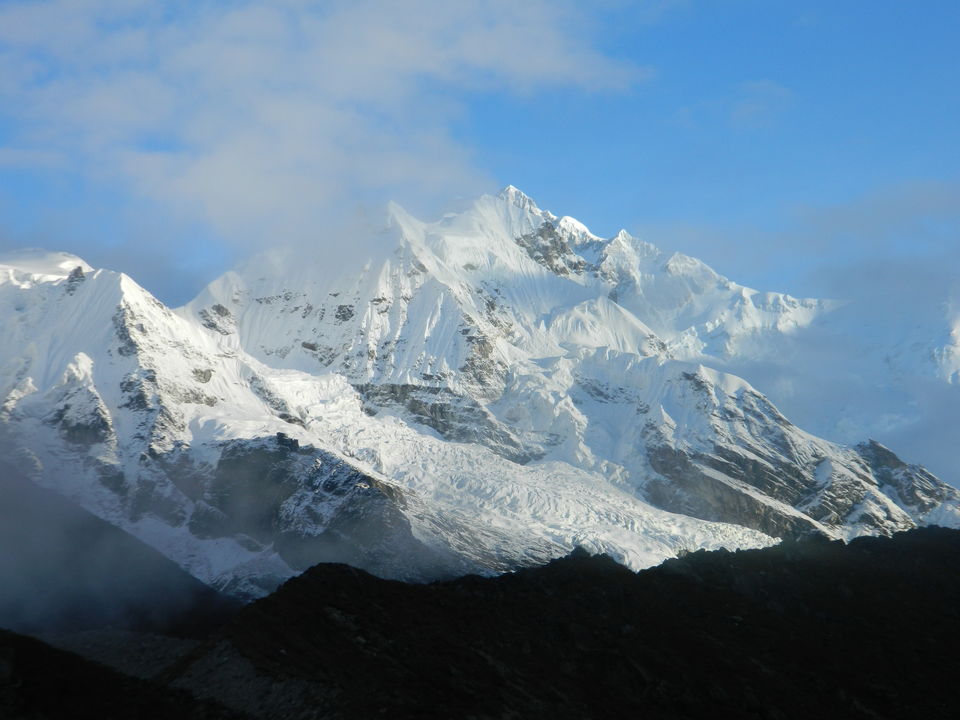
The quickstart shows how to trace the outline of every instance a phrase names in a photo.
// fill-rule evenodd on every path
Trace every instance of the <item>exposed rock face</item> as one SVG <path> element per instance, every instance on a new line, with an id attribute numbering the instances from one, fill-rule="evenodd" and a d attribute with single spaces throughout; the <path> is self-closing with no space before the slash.
<path id="1" fill-rule="evenodd" d="M 200 310 L 198 314 L 204 327 L 216 331 L 223 335 L 229 335 L 236 330 L 235 321 L 229 309 L 223 305 L 215 302 L 211 307 Z"/>
<path id="2" fill-rule="evenodd" d="M 482 444 L 509 460 L 522 464 L 538 458 L 544 454 L 526 448 L 504 423 L 500 422 L 489 410 L 471 397 L 459 395 L 444 387 L 404 384 L 370 384 L 354 386 L 365 400 L 369 412 L 376 413 L 377 408 L 390 408 L 400 410 L 409 420 L 427 426 L 438 432 L 445 440 Z"/>
<path id="3" fill-rule="evenodd" d="M 78 285 L 80 283 L 85 279 L 85 274 L 81 266 L 77 266 L 71 271 L 67 277 L 65 292 L 71 295 L 75 293 Z"/>
<path id="4" fill-rule="evenodd" d="M 703 518 L 743 524 L 779 537 L 791 537 L 815 532 L 834 536 L 845 527 L 855 527 L 868 534 L 888 534 L 913 527 L 923 517 L 920 508 L 901 503 L 887 491 L 890 463 L 900 463 L 893 454 L 877 445 L 877 452 L 833 447 L 807 435 L 787 421 L 762 395 L 743 387 L 731 396 L 718 391 L 707 373 L 681 374 L 680 383 L 689 383 L 695 394 L 702 396 L 712 419 L 709 426 L 712 439 L 706 450 L 681 448 L 671 443 L 665 427 L 651 427 L 647 434 L 647 456 L 653 470 L 660 475 L 645 486 L 649 498 L 661 507 Z M 917 467 L 904 484 L 927 497 L 937 497 L 930 504 L 956 503 L 958 492 Z"/>
<path id="5" fill-rule="evenodd" d="M 301 571 L 318 562 L 345 562 L 386 577 L 410 580 L 439 577 L 460 569 L 450 556 L 430 549 L 412 535 L 410 523 L 401 510 L 406 503 L 402 490 L 363 473 L 342 459 L 311 447 L 300 447 L 298 441 L 278 432 L 276 438 L 253 441 L 234 441 L 224 446 L 212 477 L 190 519 L 190 530 L 195 536 L 210 538 L 238 538 L 256 552 L 272 546 L 281 559 L 294 570 Z"/>
<path id="6" fill-rule="evenodd" d="M 776 537 L 796 537 L 819 531 L 820 525 L 786 503 L 777 503 L 753 491 L 753 486 L 745 481 L 738 481 L 729 475 L 713 471 L 708 465 L 695 463 L 689 456 L 666 445 L 662 445 L 649 451 L 650 466 L 662 477 L 650 481 L 646 488 L 646 495 L 655 505 L 671 511 L 705 519 L 742 524 Z"/>
<path id="7" fill-rule="evenodd" d="M 545 267 L 558 276 L 567 276 L 571 274 L 580 274 L 587 270 L 590 266 L 585 260 L 573 252 L 566 237 L 559 232 L 554 224 L 548 220 L 543 223 L 535 232 L 524 235 L 516 239 L 517 244 L 524 249 L 532 260 Z"/>
<path id="8" fill-rule="evenodd" d="M 944 505 L 948 505 L 956 495 L 956 489 L 946 485 L 921 466 L 904 463 L 891 451 L 875 441 L 871 440 L 854 447 L 872 469 L 881 489 L 908 513 L 924 522 L 949 525 L 949 519 L 941 520 L 940 515 Z"/>

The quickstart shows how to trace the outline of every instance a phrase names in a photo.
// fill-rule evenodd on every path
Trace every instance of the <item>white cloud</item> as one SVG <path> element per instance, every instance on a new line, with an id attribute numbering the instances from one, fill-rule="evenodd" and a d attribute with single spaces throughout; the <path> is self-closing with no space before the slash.
<path id="1" fill-rule="evenodd" d="M 63 156 L 77 175 L 120 185 L 170 211 L 210 223 L 222 236 L 242 244 L 257 241 L 270 229 L 272 237 L 310 234 L 358 198 L 376 203 L 390 197 L 414 204 L 488 187 L 490 181 L 474 169 L 469 152 L 450 136 L 449 126 L 459 109 L 457 95 L 470 90 L 505 90 L 522 94 L 560 85 L 589 91 L 622 89 L 643 78 L 644 70 L 608 59 L 594 46 L 575 4 L 542 0 L 467 2 L 360 0 L 349 2 L 236 2 L 165 4 L 87 0 L 46 1 L 0 5 L 0 111 L 15 128 L 4 149 L 7 159 Z"/>
<path id="2" fill-rule="evenodd" d="M 41 150 L 16 148 L 0 147 L 0 168 L 43 168 L 54 167 L 62 164 L 63 158 L 57 154 L 52 152 Z"/>

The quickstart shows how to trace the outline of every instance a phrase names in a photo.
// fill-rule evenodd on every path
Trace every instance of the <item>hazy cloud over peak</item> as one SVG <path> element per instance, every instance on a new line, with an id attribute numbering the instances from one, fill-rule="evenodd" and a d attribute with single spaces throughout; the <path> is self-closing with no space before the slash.
<path id="1" fill-rule="evenodd" d="M 0 159 L 9 166 L 36 155 L 83 180 L 115 185 L 185 221 L 209 224 L 224 240 L 244 246 L 279 238 L 297 240 L 315 233 L 321 224 L 335 222 L 346 206 L 394 199 L 414 205 L 490 188 L 492 181 L 476 170 L 469 153 L 448 131 L 465 93 L 490 91 L 526 93 L 559 86 L 590 91 L 620 90 L 644 78 L 649 71 L 607 57 L 593 44 L 588 23 L 573 3 L 488 1 L 448 3 L 435 1 L 286 2 L 174 3 L 52 0 L 0 6 Z"/>

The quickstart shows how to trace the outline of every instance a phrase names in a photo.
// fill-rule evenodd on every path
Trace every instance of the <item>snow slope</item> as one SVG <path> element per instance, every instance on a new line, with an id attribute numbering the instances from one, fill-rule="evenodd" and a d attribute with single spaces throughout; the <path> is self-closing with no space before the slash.
<path id="1" fill-rule="evenodd" d="M 777 535 L 811 529 L 844 536 L 909 527 L 928 511 L 891 500 L 859 450 L 826 442 L 794 427 L 764 396 L 742 380 L 712 369 L 790 340 L 839 304 L 754 291 L 723 278 L 699 261 L 679 254 L 668 255 L 622 231 L 607 241 L 592 235 L 581 223 L 544 212 L 514 187 L 496 197 L 482 196 L 468 211 L 423 224 L 396 207 L 390 208 L 382 241 L 363 268 L 329 268 L 319 275 L 307 258 L 273 259 L 277 267 L 265 273 L 262 258 L 214 283 L 183 311 L 203 322 L 219 307 L 228 321 L 216 326 L 262 362 L 312 373 L 326 369 L 347 378 L 373 408 L 431 427 L 446 439 L 476 441 L 517 462 L 562 462 L 621 482 L 638 496 L 679 512 L 746 525 Z M 956 495 L 944 485 L 934 502 Z M 824 475 L 825 462 L 839 470 Z"/>
<path id="2" fill-rule="evenodd" d="M 107 271 L 56 274 L 31 262 L 28 272 L 8 264 L 1 267 L 0 309 L 10 333 L 1 357 L 4 443 L 19 457 L 23 473 L 155 546 L 204 581 L 247 596 L 260 594 L 297 570 L 322 559 L 347 560 L 386 575 L 416 579 L 467 571 L 494 571 L 553 557 L 579 544 L 610 552 L 636 568 L 653 564 L 683 547 L 758 546 L 771 542 L 765 535 L 731 525 L 706 522 L 658 510 L 601 477 L 558 462 L 530 468 L 518 465 L 479 445 L 448 442 L 394 417 L 370 417 L 357 393 L 340 375 L 271 368 L 246 355 L 231 338 L 171 312 L 128 277 Z"/>
<path id="3" fill-rule="evenodd" d="M 799 429 L 749 383 L 718 368 L 794 338 L 829 316 L 836 304 L 754 291 L 725 279 L 694 258 L 664 253 L 624 232 L 603 240 L 572 218 L 553 216 L 513 187 L 436 222 L 424 223 L 392 205 L 380 233 L 360 244 L 370 256 L 348 266 L 290 251 L 266 254 L 219 278 L 186 307 L 171 311 L 125 275 L 91 268 L 74 256 L 31 250 L 0 259 L 0 313 L 8 340 L 0 348 L 0 438 L 24 474 L 150 543 L 204 581 L 244 596 L 260 595 L 287 576 L 320 560 L 343 560 L 388 577 L 423 579 L 470 571 L 493 572 L 558 556 L 578 545 L 605 552 L 638 569 L 694 547 L 754 547 L 813 531 L 836 537 L 891 532 L 927 522 L 960 525 L 960 494 L 877 443 L 841 446 Z"/>

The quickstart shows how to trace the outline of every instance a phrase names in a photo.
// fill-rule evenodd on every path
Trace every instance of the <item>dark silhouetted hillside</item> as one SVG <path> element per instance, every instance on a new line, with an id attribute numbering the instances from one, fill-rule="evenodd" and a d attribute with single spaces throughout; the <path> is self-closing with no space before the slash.
<path id="1" fill-rule="evenodd" d="M 605 557 L 578 552 L 542 567 L 494 578 L 466 577 L 449 582 L 417 586 L 383 580 L 344 565 L 318 565 L 239 613 L 234 621 L 166 673 L 166 680 L 265 717 L 590 718 L 953 718 L 957 709 L 953 686 L 960 671 L 960 532 L 930 527 L 886 538 L 862 538 L 848 544 L 811 540 L 758 551 L 693 553 L 637 575 Z"/>

